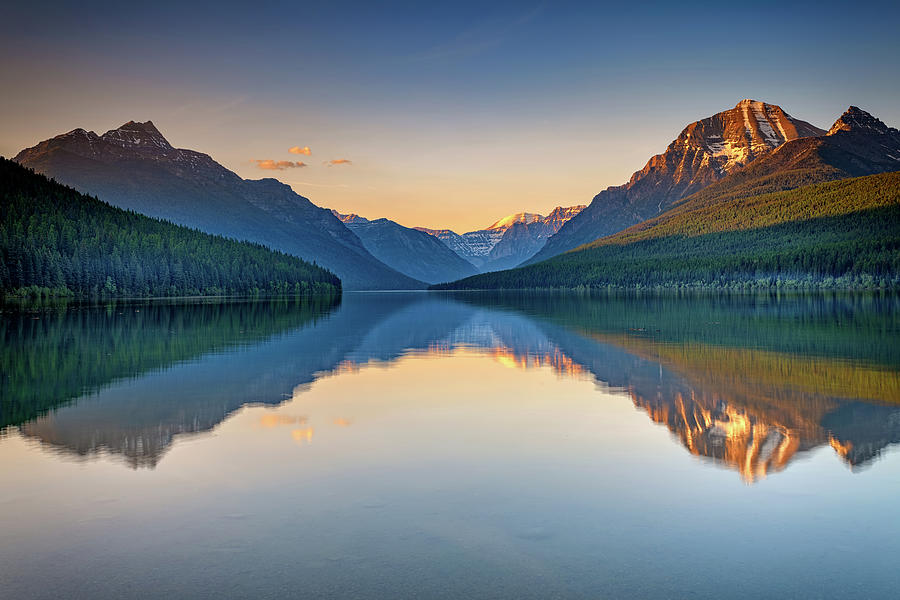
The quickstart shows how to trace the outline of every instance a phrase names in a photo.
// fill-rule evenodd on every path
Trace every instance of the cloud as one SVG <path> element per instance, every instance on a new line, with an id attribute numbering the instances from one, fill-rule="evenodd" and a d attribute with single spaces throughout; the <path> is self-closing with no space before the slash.
<path id="1" fill-rule="evenodd" d="M 270 159 L 254 159 L 253 162 L 255 162 L 258 168 L 266 170 L 284 170 L 290 168 L 300 168 L 305 167 L 308 165 L 301 161 L 294 162 L 292 161 L 277 161 Z"/>
<path id="2" fill-rule="evenodd" d="M 323 162 L 329 167 L 333 166 L 346 164 L 347 165 L 351 165 L 353 161 L 346 159 L 331 159 L 333 160 Z"/>
<path id="3" fill-rule="evenodd" d="M 288 151 L 293 154 L 311 156 L 311 149 L 307 146 L 301 147 L 297 146 L 293 146 Z"/>

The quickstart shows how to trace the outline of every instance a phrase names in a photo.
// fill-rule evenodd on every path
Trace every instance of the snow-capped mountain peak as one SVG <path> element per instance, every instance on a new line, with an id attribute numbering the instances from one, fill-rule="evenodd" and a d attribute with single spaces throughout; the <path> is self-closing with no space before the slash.
<path id="1" fill-rule="evenodd" d="M 649 173 L 648 168 L 657 170 L 665 164 L 670 170 L 673 162 L 685 168 L 675 170 L 675 183 L 694 180 L 698 174 L 705 179 L 710 177 L 703 174 L 710 170 L 719 176 L 724 175 L 788 141 L 801 137 L 820 135 L 825 132 L 805 122 L 793 118 L 778 106 L 750 99 L 742 99 L 733 109 L 727 110 L 688 125 L 672 143 L 664 154 L 653 157 L 645 168 L 631 177 L 633 182 Z"/>
<path id="2" fill-rule="evenodd" d="M 345 224 L 365 223 L 369 223 L 370 220 L 355 213 L 343 214 L 331 208 L 331 213 Z"/>
<path id="3" fill-rule="evenodd" d="M 521 212 L 508 215 L 497 221 L 485 229 L 490 230 L 505 230 L 517 223 L 521 223 L 528 224 L 543 220 L 545 218 L 541 215 L 536 213 Z"/>

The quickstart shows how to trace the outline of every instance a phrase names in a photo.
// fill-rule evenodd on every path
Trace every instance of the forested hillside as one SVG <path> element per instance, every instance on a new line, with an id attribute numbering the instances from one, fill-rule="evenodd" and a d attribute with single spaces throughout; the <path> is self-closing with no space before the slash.
<path id="1" fill-rule="evenodd" d="M 855 288 L 900 287 L 900 171 L 802 187 L 793 190 L 719 202 L 707 201 L 686 202 L 656 218 L 544 262 L 517 269 L 486 274 L 434 287 L 438 289 L 506 289 L 604 287 L 623 288 L 660 287 L 822 287 Z"/>
<path id="2" fill-rule="evenodd" d="M 48 139 L 18 153 L 14 159 L 18 163 L 117 207 L 212 234 L 260 244 L 322 266 L 339 276 L 343 289 L 423 289 L 425 285 L 384 265 L 366 250 L 360 239 L 327 210 L 294 192 L 291 187 L 273 178 L 254 180 L 243 179 L 204 153 L 173 147 L 151 121 L 142 123 L 131 121 L 101 135 L 80 128 Z"/>
<path id="3" fill-rule="evenodd" d="M 73 190 L 8 160 L 0 158 L 0 293 L 7 296 L 63 295 L 81 297 L 136 297 L 189 295 L 335 293 L 341 290 L 341 281 L 328 271 L 295 257 L 252 243 L 235 241 L 122 210 Z"/>

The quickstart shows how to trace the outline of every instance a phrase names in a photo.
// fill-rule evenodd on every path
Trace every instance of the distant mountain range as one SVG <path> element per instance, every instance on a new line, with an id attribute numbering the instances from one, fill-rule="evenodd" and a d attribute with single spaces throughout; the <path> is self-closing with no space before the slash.
<path id="1" fill-rule="evenodd" d="M 448 229 L 408 228 L 386 218 L 371 220 L 356 214 L 342 214 L 332 209 L 332 213 L 357 235 L 370 253 L 388 266 L 413 278 L 432 284 L 457 280 L 475 274 L 512 268 L 531 257 L 542 248 L 548 238 L 560 229 L 566 222 L 586 207 L 581 205 L 566 208 L 557 206 L 548 216 L 524 212 L 506 216 L 484 229 L 458 234 Z"/>
<path id="2" fill-rule="evenodd" d="M 340 277 L 345 289 L 420 289 L 425 285 L 420 281 L 397 272 L 371 255 L 359 238 L 328 210 L 316 206 L 275 179 L 244 180 L 203 153 L 173 147 L 150 121 L 142 123 L 131 121 L 102 135 L 79 128 L 19 152 L 14 161 L 116 206 L 216 234 L 260 243 L 324 266 Z"/>
<path id="3" fill-rule="evenodd" d="M 448 229 L 415 228 L 439 239 L 458 255 L 476 267 L 479 272 L 495 271 L 514 267 L 536 254 L 544 245 L 549 237 L 557 232 L 567 222 L 585 209 L 584 205 L 568 207 L 557 207 L 547 216 L 525 212 L 509 215 L 497 221 L 485 229 L 468 232 L 460 235 Z"/>
<path id="4" fill-rule="evenodd" d="M 447 288 L 483 288 L 692 286 L 721 287 L 756 285 L 829 285 L 857 287 L 897 286 L 900 282 L 900 173 L 891 172 L 900 170 L 900 132 L 854 106 L 849 108 L 826 134 L 790 140 L 673 205 L 667 211 L 614 235 L 600 238 L 574 251 L 514 270 L 477 276 L 443 286 Z"/>

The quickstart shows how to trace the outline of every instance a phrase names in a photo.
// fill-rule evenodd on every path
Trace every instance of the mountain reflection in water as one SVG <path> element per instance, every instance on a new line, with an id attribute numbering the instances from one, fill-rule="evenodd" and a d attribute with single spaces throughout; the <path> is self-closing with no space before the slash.
<path id="1" fill-rule="evenodd" d="M 278 405 L 321 377 L 357 370 L 371 363 L 389 364 L 411 354 L 439 359 L 465 349 L 516 368 L 550 367 L 562 377 L 585 377 L 627 396 L 655 422 L 666 426 L 689 452 L 738 471 L 748 483 L 785 468 L 798 455 L 828 444 L 851 468 L 870 464 L 887 446 L 900 442 L 900 354 L 894 340 L 899 330 L 897 297 L 873 295 L 715 296 L 586 296 L 551 294 L 451 294 L 346 294 L 342 302 L 250 302 L 131 305 L 3 315 L 3 371 L 2 422 L 59 453 L 84 457 L 106 454 L 120 455 L 132 467 L 155 467 L 177 435 L 207 432 L 242 406 L 253 403 Z M 301 417 L 270 416 L 276 420 L 290 418 L 297 443 L 311 443 L 316 426 Z"/>

